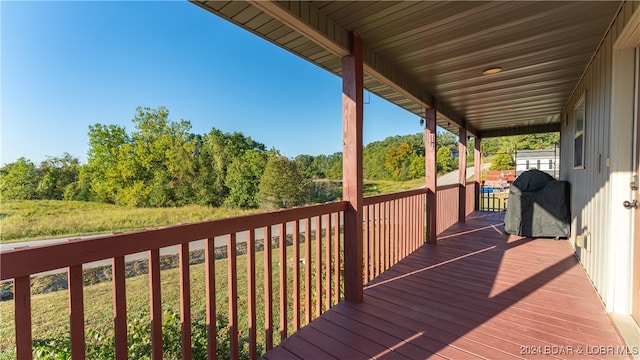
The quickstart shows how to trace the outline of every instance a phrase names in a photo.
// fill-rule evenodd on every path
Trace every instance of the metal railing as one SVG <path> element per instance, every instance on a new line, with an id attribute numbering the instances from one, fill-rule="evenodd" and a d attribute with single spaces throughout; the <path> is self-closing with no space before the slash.
<path id="1" fill-rule="evenodd" d="M 508 194 L 509 192 L 508 187 L 496 187 L 480 186 L 480 205 L 479 209 L 482 211 L 497 212 L 506 211 L 508 203 Z"/>

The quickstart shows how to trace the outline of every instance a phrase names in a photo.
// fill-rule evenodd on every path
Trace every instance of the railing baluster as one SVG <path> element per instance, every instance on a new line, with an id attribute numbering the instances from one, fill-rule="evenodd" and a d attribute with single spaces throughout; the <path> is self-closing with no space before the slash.
<path id="1" fill-rule="evenodd" d="M 229 331 L 229 346 L 230 358 L 233 360 L 237 360 L 239 356 L 238 337 L 238 313 L 237 302 L 238 298 L 237 287 L 237 262 L 236 233 L 232 233 L 228 235 L 227 249 L 228 279 L 228 295 L 229 317 L 228 321 Z"/>
<path id="2" fill-rule="evenodd" d="M 215 238 L 208 238 L 205 242 L 205 278 L 206 314 L 207 336 L 207 342 L 208 346 L 207 351 L 208 355 L 208 359 L 213 360 L 217 359 L 217 330 L 216 307 L 216 294 L 215 271 Z"/>
<path id="3" fill-rule="evenodd" d="M 334 241 L 334 245 L 333 249 L 334 253 L 334 272 L 335 270 L 334 280 L 335 304 L 339 303 L 341 299 L 340 296 L 340 281 L 341 283 L 340 274 L 340 268 L 341 264 L 340 253 L 340 230 L 341 224 L 340 217 L 340 213 L 337 212 L 333 214 L 334 216 L 335 224 L 334 228 L 335 232 Z"/>
<path id="4" fill-rule="evenodd" d="M 427 206 L 426 201 L 427 196 L 422 194 L 419 198 L 418 209 L 419 223 L 421 224 L 420 228 L 419 241 L 419 245 L 422 246 L 426 243 L 426 210 Z"/>
<path id="5" fill-rule="evenodd" d="M 414 221 L 414 212 L 413 210 L 414 198 L 409 196 L 406 200 L 406 228 L 404 231 L 408 239 L 407 242 L 408 246 L 412 249 L 415 244 L 415 229 L 413 221 Z"/>
<path id="6" fill-rule="evenodd" d="M 279 315 L 280 323 L 280 340 L 283 341 L 286 339 L 288 331 L 287 326 L 288 326 L 287 313 L 288 306 L 287 295 L 287 254 L 286 231 L 286 223 L 281 223 L 279 227 L 279 277 L 280 281 L 279 285 L 280 301 L 280 311 Z"/>
<path id="7" fill-rule="evenodd" d="M 377 202 L 374 206 L 375 214 L 376 227 L 375 238 L 375 272 L 374 277 L 379 276 L 380 272 L 381 247 L 381 243 L 382 239 L 381 240 L 382 225 L 381 204 Z"/>
<path id="8" fill-rule="evenodd" d="M 332 264 L 331 260 L 332 250 L 332 243 L 331 218 L 331 214 L 327 214 L 326 217 L 325 228 L 326 228 L 325 232 L 326 236 L 325 243 L 325 309 L 327 310 L 331 308 L 331 280 Z"/>
<path id="9" fill-rule="evenodd" d="M 391 220 L 391 201 L 387 201 L 384 206 L 385 208 L 385 231 L 384 254 L 384 270 L 386 271 L 389 267 L 389 255 L 391 236 L 391 225 L 392 227 Z"/>
<path id="10" fill-rule="evenodd" d="M 411 244 L 411 234 L 410 230 L 408 226 L 410 218 L 410 211 L 411 198 L 406 198 L 400 199 L 402 206 L 397 209 L 398 214 L 397 217 L 401 223 L 399 230 L 399 235 L 397 243 L 395 246 L 397 248 L 397 252 L 393 262 L 394 266 L 404 255 L 403 253 L 405 248 L 410 248 Z"/>
<path id="11" fill-rule="evenodd" d="M 385 265 L 386 263 L 385 269 L 388 269 L 390 266 L 390 261 L 392 257 L 392 244 L 394 240 L 395 234 L 395 230 L 397 226 L 394 208 L 398 203 L 396 200 L 391 200 L 387 202 L 387 209 L 388 231 L 388 238 L 386 244 Z"/>
<path id="12" fill-rule="evenodd" d="M 68 268 L 69 307 L 70 319 L 71 348 L 72 358 L 75 359 L 85 359 L 85 343 L 84 320 L 83 291 L 82 265 L 75 265 Z"/>
<path id="13" fill-rule="evenodd" d="M 394 223 L 392 240 L 390 246 L 390 266 L 392 266 L 396 263 L 398 246 L 401 240 L 402 232 L 402 218 L 401 218 L 403 203 L 404 205 L 404 199 L 398 199 L 391 202 L 393 223 Z"/>
<path id="14" fill-rule="evenodd" d="M 311 322 L 312 314 L 312 303 L 311 299 L 312 287 L 312 261 L 311 226 L 311 218 L 306 218 L 305 245 L 305 323 L 308 324 Z"/>
<path id="15" fill-rule="evenodd" d="M 319 316 L 322 312 L 323 293 L 322 290 L 322 233 L 321 220 L 320 216 L 316 216 L 316 243 L 315 250 L 316 254 L 315 263 L 315 274 L 316 292 L 315 313 L 314 318 Z"/>
<path id="16" fill-rule="evenodd" d="M 126 292 L 126 280 L 124 255 L 112 259 L 112 275 L 113 287 L 112 291 L 113 295 L 113 310 L 115 334 L 115 343 L 116 359 L 123 360 L 128 359 L 128 346 L 127 323 Z"/>
<path id="17" fill-rule="evenodd" d="M 423 223 L 422 219 L 424 215 L 423 198 L 420 194 L 414 197 L 415 224 L 416 224 L 415 234 L 416 238 L 415 245 L 416 243 L 415 249 L 419 248 L 422 244 L 422 231 Z"/>
<path id="18" fill-rule="evenodd" d="M 369 242 L 370 238 L 369 225 L 370 220 L 368 210 L 368 206 L 364 205 L 363 208 L 363 222 L 364 226 L 363 233 L 363 274 L 364 284 L 368 283 L 369 279 L 369 269 L 368 265 L 369 255 Z"/>
<path id="19" fill-rule="evenodd" d="M 256 317 L 256 275 L 255 242 L 255 229 L 248 230 L 248 236 L 246 244 L 247 264 L 247 296 L 248 306 L 247 310 L 248 314 L 248 325 L 249 347 L 249 357 L 253 360 L 257 359 L 257 340 Z"/>
<path id="20" fill-rule="evenodd" d="M 180 315 L 181 319 L 182 355 L 182 359 L 192 359 L 192 350 L 191 337 L 192 333 L 191 328 L 190 285 L 190 274 L 189 263 L 190 259 L 189 252 L 189 243 L 182 243 L 179 248 L 180 288 L 180 305 L 181 311 Z"/>
<path id="21" fill-rule="evenodd" d="M 152 358 L 156 360 L 160 360 L 163 358 L 162 349 L 163 345 L 162 340 L 162 320 L 161 297 L 160 261 L 159 249 L 151 249 L 148 254 L 149 262 L 149 277 L 150 299 L 151 338 L 152 344 Z"/>
<path id="22" fill-rule="evenodd" d="M 397 226 L 396 235 L 395 256 L 393 260 L 393 265 L 397 264 L 402 257 L 402 252 L 404 249 L 403 243 L 404 239 L 403 237 L 404 233 L 404 220 L 403 216 L 404 214 L 402 209 L 404 206 L 404 199 L 400 199 L 396 200 L 396 204 L 397 202 L 396 209 L 396 216 L 398 225 Z"/>
<path id="23" fill-rule="evenodd" d="M 369 236 L 368 247 L 369 251 L 367 255 L 367 259 L 364 263 L 368 265 L 369 278 L 367 279 L 367 283 L 375 278 L 374 262 L 375 260 L 375 248 L 376 226 L 376 218 L 373 205 L 367 205 L 367 209 L 366 213 L 368 214 L 369 218 L 368 226 L 369 230 Z"/>
<path id="24" fill-rule="evenodd" d="M 392 244 L 394 240 L 395 234 L 395 229 L 398 223 L 394 224 L 394 207 L 398 204 L 398 200 L 392 200 L 387 203 L 388 214 L 387 218 L 389 223 L 388 232 L 389 232 L 386 251 L 386 268 L 384 269 L 389 269 L 391 265 L 392 255 Z"/>
<path id="25" fill-rule="evenodd" d="M 265 346 L 266 350 L 270 350 L 273 346 L 273 316 L 272 311 L 273 307 L 272 303 L 273 299 L 272 266 L 273 263 L 272 258 L 272 227 L 271 225 L 264 228 L 263 232 L 264 234 L 263 246 L 264 266 L 264 291 L 265 313 Z"/>
<path id="26" fill-rule="evenodd" d="M 415 240 L 415 244 L 414 249 L 416 249 L 420 247 L 421 246 L 420 241 L 420 233 L 421 225 L 420 220 L 421 200 L 420 196 L 416 196 L 412 199 L 414 199 L 414 220 L 415 228 L 414 232 Z"/>
<path id="27" fill-rule="evenodd" d="M 407 210 L 407 206 L 409 206 L 409 199 L 405 198 L 401 200 L 402 208 L 402 215 L 399 216 L 402 220 L 402 234 L 400 238 L 402 245 L 399 258 L 402 259 L 407 255 L 407 250 L 409 247 L 409 233 L 410 221 L 411 219 L 407 216 L 409 213 Z"/>
<path id="28" fill-rule="evenodd" d="M 28 275 L 14 279 L 14 296 L 15 318 L 16 353 L 18 359 L 32 359 L 32 336 L 31 317 L 30 278 Z"/>
<path id="29" fill-rule="evenodd" d="M 382 225 L 381 233 L 380 256 L 380 268 L 379 273 L 382 273 L 385 269 L 386 250 L 387 228 L 387 218 L 386 206 L 388 202 L 383 202 L 380 209 L 381 221 L 381 227 Z"/>
<path id="30" fill-rule="evenodd" d="M 293 310 L 294 332 L 298 330 L 300 326 L 300 267 L 299 238 L 299 220 L 295 220 L 293 226 L 293 290 Z"/>
<path id="31" fill-rule="evenodd" d="M 495 193 L 490 194 L 492 195 L 492 211 L 496 211 L 496 198 Z"/>
<path id="32" fill-rule="evenodd" d="M 413 197 L 407 197 L 407 205 L 406 209 L 407 215 L 406 219 L 407 225 L 405 232 L 407 234 L 408 240 L 407 242 L 409 249 L 413 250 L 415 246 L 415 222 L 414 224 L 415 216 L 414 208 L 415 198 Z"/>
<path id="33" fill-rule="evenodd" d="M 419 203 L 419 196 L 414 196 L 410 199 L 412 199 L 412 207 L 411 205 L 412 213 L 412 237 L 413 239 L 411 249 L 412 252 L 419 247 L 419 223 L 418 219 L 419 209 L 418 205 Z"/>
<path id="34" fill-rule="evenodd" d="M 415 206 L 416 216 L 415 220 L 417 225 L 416 228 L 416 249 L 422 246 L 423 242 L 424 242 L 423 237 L 423 232 L 424 220 L 423 222 L 424 214 L 424 203 L 422 194 L 415 197 Z"/>

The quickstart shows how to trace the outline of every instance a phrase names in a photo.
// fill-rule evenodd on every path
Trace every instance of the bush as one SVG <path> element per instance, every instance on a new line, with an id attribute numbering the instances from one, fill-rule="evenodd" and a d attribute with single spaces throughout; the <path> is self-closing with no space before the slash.
<path id="1" fill-rule="evenodd" d="M 148 312 L 144 311 L 129 317 L 128 330 L 128 353 L 129 359 L 151 359 L 151 325 Z M 33 351 L 36 359 L 49 359 L 62 360 L 71 359 L 71 348 L 69 331 L 49 339 L 33 339 Z M 165 311 L 163 319 L 163 359 L 181 359 L 181 330 L 180 315 L 171 311 Z M 86 335 L 86 354 L 88 359 L 115 359 L 115 337 L 113 333 L 105 334 L 88 328 Z M 207 357 L 207 328 L 204 319 L 197 319 L 192 322 L 192 350 L 194 359 L 203 359 Z M 217 357 L 222 359 L 230 357 L 228 321 L 224 316 L 218 316 L 216 324 L 217 332 Z M 248 339 L 244 337 L 239 339 L 239 354 L 241 359 L 249 359 Z M 1 354 L 0 359 L 9 355 L 9 353 Z M 264 351 L 259 346 L 258 353 Z"/>
<path id="2" fill-rule="evenodd" d="M 514 163 L 512 157 L 508 154 L 504 153 L 500 153 L 500 154 L 495 155 L 492 161 L 492 163 L 489 169 L 489 170 L 493 171 L 502 170 L 513 170 L 514 168 Z"/>

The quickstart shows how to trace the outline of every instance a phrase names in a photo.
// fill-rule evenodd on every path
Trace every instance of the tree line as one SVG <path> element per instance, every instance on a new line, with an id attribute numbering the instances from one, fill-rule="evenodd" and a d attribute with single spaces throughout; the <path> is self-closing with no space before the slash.
<path id="1" fill-rule="evenodd" d="M 513 170 L 515 167 L 515 155 L 518 150 L 528 150 L 551 149 L 555 146 L 559 146 L 560 137 L 559 133 L 541 133 L 543 134 L 520 135 L 504 137 L 483 139 L 481 145 L 483 156 L 493 156 L 491 163 L 490 170 Z"/>
<path id="2" fill-rule="evenodd" d="M 335 182 L 319 181 L 323 179 L 338 181 L 342 179 L 342 154 L 338 152 L 330 155 L 300 155 L 293 159 L 282 156 L 276 148 L 267 149 L 265 145 L 239 132 L 226 133 L 214 128 L 205 134 L 194 134 L 188 120 L 170 121 L 168 109 L 162 106 L 156 109 L 138 107 L 132 120 L 135 129 L 129 133 L 123 126 L 111 124 L 96 124 L 89 127 L 89 147 L 86 165 L 68 153 L 58 157 L 49 157 L 37 166 L 28 159 L 21 158 L 0 168 L 0 196 L 4 199 L 43 199 L 93 201 L 140 207 L 162 207 L 195 204 L 217 206 L 282 208 L 310 203 L 334 200 L 341 195 Z M 403 181 L 425 176 L 425 151 L 423 135 L 419 133 L 414 135 L 394 136 L 366 145 L 363 150 L 364 175 L 365 179 Z M 489 156 L 512 148 L 525 149 L 552 143 L 557 138 L 532 135 L 533 136 L 483 140 L 483 153 Z M 457 168 L 458 139 L 454 134 L 444 131 L 437 134 L 437 171 L 444 174 Z M 473 138 L 468 143 L 468 162 L 473 163 Z"/>

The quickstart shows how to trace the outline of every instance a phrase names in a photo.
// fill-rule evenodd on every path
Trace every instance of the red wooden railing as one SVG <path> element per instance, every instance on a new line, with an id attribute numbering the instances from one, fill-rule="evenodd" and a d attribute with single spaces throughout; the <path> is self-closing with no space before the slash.
<path id="1" fill-rule="evenodd" d="M 279 300 L 280 340 L 287 337 L 290 325 L 296 331 L 299 327 L 302 313 L 306 324 L 325 310 L 340 301 L 342 228 L 342 213 L 346 206 L 345 201 L 266 213 L 101 237 L 52 245 L 18 249 L 1 252 L 0 280 L 14 279 L 15 324 L 17 358 L 32 359 L 32 334 L 30 277 L 34 274 L 64 268 L 68 268 L 70 322 L 72 355 L 74 359 L 83 359 L 85 355 L 85 342 L 82 264 L 112 258 L 113 306 L 116 358 L 127 359 L 127 325 L 125 281 L 125 255 L 148 251 L 149 271 L 151 338 L 153 359 L 162 359 L 162 303 L 160 269 L 160 248 L 178 245 L 180 276 L 180 306 L 182 330 L 182 359 L 191 359 L 191 294 L 189 255 L 189 242 L 205 239 L 205 264 L 206 316 L 209 358 L 216 357 L 216 298 L 215 273 L 225 269 L 216 269 L 214 253 L 215 237 L 226 235 L 230 358 L 238 358 L 238 311 L 247 311 L 249 351 L 250 358 L 257 358 L 256 294 L 259 290 L 256 285 L 256 229 L 262 229 L 264 236 L 264 299 L 265 303 L 264 348 L 268 350 L 273 346 L 273 307 Z M 237 242 L 239 233 L 246 235 L 247 287 L 247 309 L 239 309 L 238 301 Z M 276 228 L 278 233 L 276 246 L 279 254 L 279 299 L 273 299 L 272 246 L 272 227 Z M 292 239 L 293 255 L 293 287 L 288 286 L 288 237 Z M 300 283 L 300 243 L 303 237 L 305 250 L 304 273 L 304 289 Z M 287 314 L 290 307 L 288 293 L 292 293 L 294 313 L 292 320 Z M 311 250 L 315 241 L 315 259 Z M 312 285 L 312 267 L 315 271 Z M 300 231 L 301 222 L 306 226 Z"/>
<path id="2" fill-rule="evenodd" d="M 125 256 L 146 251 L 148 260 L 152 358 L 162 359 L 162 299 L 160 269 L 160 248 L 178 246 L 183 360 L 191 358 L 191 283 L 189 259 L 189 243 L 204 239 L 204 270 L 208 358 L 216 358 L 216 321 L 217 307 L 216 272 L 226 269 L 216 269 L 215 253 L 216 237 L 224 237 L 227 249 L 227 292 L 230 359 L 238 358 L 240 329 L 248 329 L 249 358 L 256 358 L 259 344 L 267 350 L 274 346 L 274 336 L 281 341 L 341 300 L 341 280 L 343 268 L 343 215 L 347 202 L 337 202 L 265 213 L 66 242 L 60 244 L 17 249 L 1 252 L 0 280 L 14 279 L 15 324 L 17 357 L 24 360 L 32 357 L 32 333 L 30 277 L 41 272 L 67 268 L 69 285 L 69 316 L 73 359 L 82 359 L 85 355 L 85 342 L 82 264 L 110 258 L 112 265 L 113 306 L 116 358 L 128 359 L 125 275 Z M 368 197 L 363 200 L 363 277 L 365 284 L 424 244 L 425 236 L 426 188 Z M 437 188 L 437 214 L 438 234 L 458 220 L 458 185 Z M 246 240 L 247 289 L 238 289 L 238 237 Z M 258 289 L 256 269 L 256 231 L 263 233 L 263 289 Z M 258 344 L 257 299 L 260 290 L 264 301 L 264 343 Z M 246 308 L 238 308 L 239 293 L 246 293 Z M 238 324 L 239 312 L 247 313 L 247 324 Z M 467 186 L 467 199 L 473 199 L 473 191 Z M 473 208 L 473 201 L 467 200 L 467 212 Z M 275 336 L 274 326 L 278 326 L 279 336 Z M 273 324 L 277 316 L 279 324 Z"/>
<path id="3" fill-rule="evenodd" d="M 475 193 L 476 183 L 474 182 L 470 182 L 465 185 L 466 196 L 466 206 L 465 213 L 467 216 L 474 211 L 476 199 L 475 198 Z"/>
<path id="4" fill-rule="evenodd" d="M 436 231 L 437 235 L 441 233 L 458 221 L 459 197 L 459 184 L 453 184 L 445 186 L 438 187 L 436 193 L 437 200 Z"/>
<path id="5" fill-rule="evenodd" d="M 364 227 L 363 246 L 364 266 L 363 270 L 364 282 L 368 282 L 418 248 L 424 243 L 426 189 L 419 189 L 404 192 L 373 196 L 364 199 L 363 216 Z"/>

